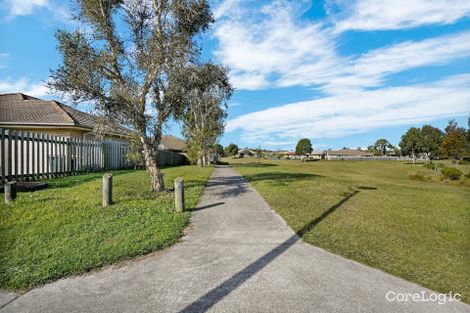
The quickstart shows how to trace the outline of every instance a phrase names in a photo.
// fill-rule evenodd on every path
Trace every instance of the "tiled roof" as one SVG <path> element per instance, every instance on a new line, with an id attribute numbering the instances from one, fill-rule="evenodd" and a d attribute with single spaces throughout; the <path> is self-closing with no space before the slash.
<path id="1" fill-rule="evenodd" d="M 98 117 L 78 110 L 66 105 L 60 103 L 56 101 L 47 100 L 43 100 L 19 93 L 12 94 L 0 94 L 0 123 L 11 124 L 63 126 L 73 126 L 86 128 L 92 130 L 99 121 Z M 130 132 L 122 127 L 114 125 L 109 127 L 109 132 L 120 135 L 126 135 Z"/>
<path id="2" fill-rule="evenodd" d="M 186 151 L 186 143 L 181 139 L 171 135 L 166 135 L 162 136 L 161 144 L 163 145 L 170 150 L 177 151 Z"/>
<path id="3" fill-rule="evenodd" d="M 21 94 L 2 94 L 0 97 L 0 123 L 7 123 L 30 124 L 46 124 L 75 125 L 74 120 L 59 106 L 55 102 L 42 100 Z"/>
<path id="4" fill-rule="evenodd" d="M 93 128 L 97 121 L 97 117 L 83 112 L 73 108 L 69 106 L 58 103 L 62 110 L 66 112 L 69 116 L 73 118 L 75 122 L 76 123 L 81 126 L 89 128 Z"/>

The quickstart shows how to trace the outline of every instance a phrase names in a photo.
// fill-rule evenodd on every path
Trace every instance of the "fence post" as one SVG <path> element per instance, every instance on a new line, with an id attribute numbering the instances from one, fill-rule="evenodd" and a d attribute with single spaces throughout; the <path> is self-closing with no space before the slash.
<path id="1" fill-rule="evenodd" d="M 12 134 L 12 130 L 7 130 L 8 138 L 7 146 L 8 152 L 6 159 L 7 157 L 7 173 L 8 181 L 12 181 L 13 180 L 12 175 Z"/>
<path id="2" fill-rule="evenodd" d="M 112 174 L 108 173 L 108 174 L 103 175 L 103 188 L 102 193 L 103 191 L 102 197 L 103 205 L 104 207 L 108 206 L 112 204 Z"/>
<path id="3" fill-rule="evenodd" d="M 12 181 L 4 184 L 5 202 L 7 204 L 15 200 L 16 198 L 17 193 L 16 192 L 16 181 Z"/>
<path id="4" fill-rule="evenodd" d="M 184 211 L 184 179 L 181 177 L 175 179 L 174 183 L 175 203 L 175 208 L 176 212 L 180 212 Z"/>
<path id="5" fill-rule="evenodd" d="M 6 175 L 5 166 L 6 164 L 5 160 L 6 156 L 5 145 L 5 129 L 2 128 L 1 130 L 0 147 L 0 165 L 1 177 L 1 181 L 4 182 L 6 181 Z"/>

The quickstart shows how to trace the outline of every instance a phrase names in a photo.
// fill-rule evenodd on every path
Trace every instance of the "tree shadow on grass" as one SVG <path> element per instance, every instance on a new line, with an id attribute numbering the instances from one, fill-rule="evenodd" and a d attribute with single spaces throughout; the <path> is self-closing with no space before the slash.
<path id="1" fill-rule="evenodd" d="M 202 186 L 206 186 L 207 184 L 207 180 L 200 180 L 195 179 L 191 180 L 185 180 L 184 182 L 185 188 L 188 188 Z M 169 190 L 173 191 L 174 187 L 167 184 Z"/>
<path id="2" fill-rule="evenodd" d="M 48 189 L 52 189 L 67 188 L 72 187 L 86 183 L 95 180 L 102 178 L 105 173 L 109 173 L 111 172 L 114 176 L 118 176 L 130 173 L 135 172 L 134 170 L 123 170 L 115 172 L 113 171 L 99 172 L 87 173 L 56 178 L 47 181 L 48 185 Z"/>
<path id="3" fill-rule="evenodd" d="M 375 187 L 360 186 L 355 188 L 350 188 L 350 192 L 345 193 L 340 201 L 323 212 L 321 215 L 307 223 L 293 235 L 276 247 L 243 269 L 208 292 L 195 301 L 184 308 L 180 313 L 201 312 L 205 312 L 245 282 L 254 275 L 261 270 L 298 241 L 307 233 L 311 230 L 350 199 L 359 193 L 363 190 L 375 190 Z"/>
<path id="4" fill-rule="evenodd" d="M 243 176 L 250 182 L 269 181 L 276 182 L 287 183 L 296 181 L 307 180 L 323 177 L 322 175 L 312 174 L 306 173 L 284 172 L 263 172 L 265 173 L 249 174 Z"/>
<path id="5" fill-rule="evenodd" d="M 231 166 L 236 167 L 244 167 L 257 168 L 261 168 L 278 166 L 277 164 L 269 163 L 263 163 L 252 162 L 248 163 L 236 163 L 230 164 Z"/>
<path id="6" fill-rule="evenodd" d="M 247 174 L 249 175 L 240 176 L 224 177 L 219 179 L 213 178 L 206 184 L 206 188 L 223 186 L 222 190 L 216 193 L 216 195 L 222 198 L 231 197 L 235 197 L 247 192 L 250 190 L 248 182 L 254 182 L 267 181 L 272 184 L 279 185 L 287 185 L 295 181 L 309 180 L 321 177 L 321 175 L 300 173 L 265 172 L 267 173 Z"/>

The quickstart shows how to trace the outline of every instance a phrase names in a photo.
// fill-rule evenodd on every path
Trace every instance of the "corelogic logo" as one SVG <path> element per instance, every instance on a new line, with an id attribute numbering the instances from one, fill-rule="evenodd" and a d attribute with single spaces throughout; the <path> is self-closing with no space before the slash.
<path id="1" fill-rule="evenodd" d="M 450 293 L 430 293 L 424 290 L 416 293 L 402 293 L 393 291 L 389 291 L 385 294 L 387 301 L 392 302 L 436 302 L 439 304 L 445 304 L 448 302 L 461 302 L 461 294 L 449 292 Z"/>

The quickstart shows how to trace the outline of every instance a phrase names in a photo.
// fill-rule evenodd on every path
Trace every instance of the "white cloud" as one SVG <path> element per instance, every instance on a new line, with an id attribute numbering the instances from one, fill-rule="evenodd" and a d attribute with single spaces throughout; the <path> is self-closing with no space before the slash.
<path id="1" fill-rule="evenodd" d="M 470 111 L 470 74 L 456 76 L 430 83 L 404 87 L 393 87 L 371 91 L 358 90 L 347 94 L 331 96 L 313 100 L 289 104 L 278 107 L 247 114 L 228 121 L 226 128 L 227 132 L 242 130 L 242 138 L 248 142 L 284 141 L 295 140 L 302 137 L 317 138 L 330 138 L 339 137 L 347 134 L 360 133 L 384 127 L 431 121 L 438 118 L 468 115 Z"/>
<path id="2" fill-rule="evenodd" d="M 5 0 L 0 6 L 1 9 L 5 9 L 9 13 L 7 19 L 10 20 L 18 16 L 24 16 L 36 13 L 38 10 L 42 9 L 46 10 L 47 14 L 43 17 L 47 17 L 47 21 L 58 21 L 65 24 L 77 24 L 77 22 L 72 19 L 71 13 L 67 6 L 60 2 L 56 0 Z"/>
<path id="3" fill-rule="evenodd" d="M 411 28 L 424 25 L 439 24 L 451 24 L 462 18 L 470 16 L 470 1 L 466 0 L 359 0 L 332 0 L 327 3 L 327 7 L 332 11 L 340 11 L 332 13 L 332 17 L 337 20 L 336 25 L 336 31 L 357 30 L 365 31 L 376 30 L 391 30 Z"/>
<path id="4" fill-rule="evenodd" d="M 220 61 L 230 67 L 232 81 L 238 89 L 261 89 L 294 86 L 306 86 L 322 91 L 325 96 L 318 99 L 290 104 L 243 115 L 227 122 L 227 132 L 241 130 L 241 139 L 251 143 L 263 142 L 267 145 L 294 141 L 301 137 L 328 138 L 363 132 L 383 127 L 429 121 L 441 117 L 450 117 L 470 113 L 470 74 L 441 79 L 434 83 L 429 82 L 402 87 L 387 87 L 387 78 L 393 74 L 420 67 L 431 67 L 452 64 L 470 56 L 470 31 L 421 40 L 399 42 L 358 55 L 340 56 L 336 45 L 341 44 L 340 32 L 351 29 L 364 30 L 400 29 L 433 24 L 449 24 L 470 15 L 470 2 L 457 0 L 392 0 L 377 1 L 373 0 L 332 0 L 327 3 L 331 20 L 309 20 L 302 16 L 306 6 L 305 2 L 278 0 L 269 5 L 253 8 L 253 1 L 242 7 L 239 0 L 225 0 L 215 12 L 219 21 L 215 24 L 214 37 L 219 41 L 215 54 Z"/>
<path id="5" fill-rule="evenodd" d="M 216 11 L 221 20 L 216 23 L 214 34 L 219 43 L 215 53 L 216 57 L 231 68 L 231 81 L 239 89 L 255 90 L 276 87 L 301 86 L 312 86 L 321 90 L 328 94 L 336 94 L 349 92 L 353 90 L 381 86 L 388 75 L 413 68 L 424 66 L 433 66 L 450 62 L 462 57 L 470 56 L 469 44 L 470 40 L 470 32 L 438 37 L 420 41 L 408 41 L 373 50 L 359 56 L 343 57 L 338 55 L 336 50 L 337 34 L 320 22 L 302 21 L 300 17 L 305 7 L 297 2 L 275 1 L 256 10 L 252 8 L 241 8 L 238 1 L 228 0 L 220 5 Z"/>
<path id="6" fill-rule="evenodd" d="M 234 11 L 238 11 L 238 15 L 239 14 L 241 9 L 240 4 L 240 0 L 226 0 L 219 3 L 219 4 L 214 10 L 213 14 L 214 14 L 215 19 L 218 19 L 224 16 L 229 15 L 234 13 Z"/>
<path id="7" fill-rule="evenodd" d="M 216 57 L 231 68 L 232 80 L 237 88 L 244 89 L 258 89 L 270 87 L 270 75 L 282 75 L 306 64 L 321 64 L 325 66 L 332 65 L 336 60 L 334 49 L 334 45 L 320 23 L 300 23 L 297 18 L 302 14 L 305 7 L 302 3 L 279 0 L 255 10 L 243 10 L 236 1 L 225 1 L 215 10 L 220 18 L 215 27 L 214 36 L 218 39 L 219 45 L 215 53 Z"/>
<path id="8" fill-rule="evenodd" d="M 29 82 L 26 78 L 22 78 L 16 81 L 6 80 L 0 81 L 0 93 L 13 93 L 20 92 L 32 96 L 44 96 L 48 94 L 49 89 L 42 83 L 33 83 Z"/>
<path id="9" fill-rule="evenodd" d="M 466 57 L 470 57 L 470 31 L 456 34 L 438 37 L 420 41 L 409 41 L 370 51 L 358 57 L 345 60 L 334 67 L 322 68 L 317 64 L 304 66 L 287 73 L 283 78 L 283 85 L 300 85 L 309 82 L 320 86 L 323 91 L 330 94 L 335 94 L 347 92 L 353 89 L 361 89 L 380 86 L 384 85 L 386 77 L 391 74 L 418 67 L 442 65 Z"/>
<path id="10" fill-rule="evenodd" d="M 270 146 L 291 146 L 297 142 L 293 141 L 271 141 L 267 140 L 269 141 L 263 141 L 263 145 Z"/>
<path id="11" fill-rule="evenodd" d="M 7 2 L 6 3 L 11 16 L 26 15 L 28 15 L 32 13 L 35 9 L 40 8 L 45 8 L 50 6 L 48 5 L 50 5 L 48 0 L 7 0 Z"/>
<path id="12" fill-rule="evenodd" d="M 418 42 L 410 41 L 393 45 L 388 47 L 371 51 L 367 53 L 357 60 L 353 66 L 353 70 L 357 73 L 368 76 L 371 75 L 375 76 L 398 72 L 408 69 L 426 65 L 434 65 L 448 62 L 461 57 L 470 56 L 470 31 L 461 33 L 429 39 Z"/>

